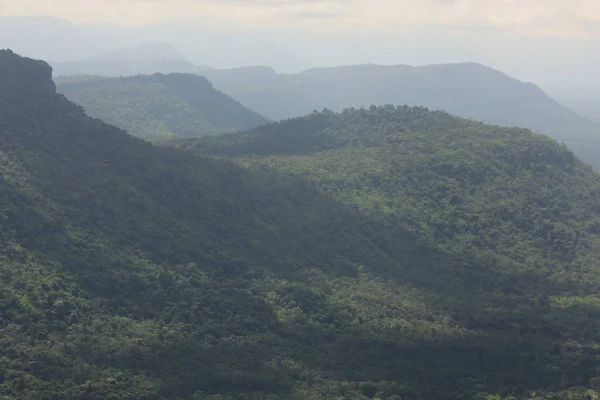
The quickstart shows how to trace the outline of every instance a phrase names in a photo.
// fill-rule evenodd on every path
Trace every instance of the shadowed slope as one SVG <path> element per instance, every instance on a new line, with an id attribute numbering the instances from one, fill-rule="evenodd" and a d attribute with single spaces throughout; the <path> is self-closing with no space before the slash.
<path id="1" fill-rule="evenodd" d="M 475 398 L 477 392 L 523 393 L 530 389 L 561 389 L 585 383 L 598 374 L 594 367 L 597 324 L 598 177 L 557 144 L 524 131 L 492 128 L 421 109 L 391 108 L 320 114 L 221 139 L 234 142 L 290 131 L 264 153 L 272 156 L 250 165 L 156 147 L 87 115 L 77 106 L 54 92 L 49 66 L 5 51 L 0 52 L 0 345 L 0 396 L 19 399 L 141 398 L 145 399 L 308 398 L 388 399 Z M 312 145 L 296 152 L 288 140 L 300 142 L 304 131 L 313 137 Z M 213 142 L 213 149 L 229 147 Z"/>

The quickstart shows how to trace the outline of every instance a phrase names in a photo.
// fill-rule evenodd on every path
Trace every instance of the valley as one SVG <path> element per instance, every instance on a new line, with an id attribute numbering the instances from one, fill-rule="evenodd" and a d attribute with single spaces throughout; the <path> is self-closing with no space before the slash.
<path id="1" fill-rule="evenodd" d="M 386 66 L 370 64 L 306 70 L 296 74 L 282 74 L 269 67 L 244 67 L 229 69 L 218 69 L 199 66 L 182 68 L 184 72 L 205 76 L 219 90 L 265 118 L 274 121 L 303 116 L 312 112 L 327 109 L 338 112 L 346 108 L 358 108 L 373 105 L 404 105 L 426 107 L 432 110 L 442 110 L 457 116 L 500 126 L 525 128 L 564 143 L 582 160 L 600 171 L 600 161 L 597 155 L 600 151 L 600 122 L 594 120 L 593 112 L 569 102 L 587 115 L 583 116 L 555 100 L 534 84 L 517 80 L 501 72 L 477 63 L 457 63 L 419 66 L 401 65 Z M 81 75 L 57 76 L 59 91 L 71 96 L 73 100 L 89 107 L 91 113 L 108 117 L 106 107 L 114 107 L 113 102 L 130 102 L 131 99 L 106 90 L 83 89 L 75 95 L 69 88 L 90 87 L 90 83 L 76 84 L 80 80 L 86 81 L 103 79 L 97 76 Z M 114 67 L 85 68 L 84 64 L 70 71 L 81 74 L 92 73 L 109 75 L 126 61 L 113 61 Z M 140 119 L 139 115 L 124 113 L 121 117 L 131 120 Z M 155 61 L 154 68 L 161 69 L 160 63 Z"/>
<path id="2" fill-rule="evenodd" d="M 75 85 L 72 93 L 124 92 L 131 83 L 135 101 L 128 104 L 160 100 L 173 80 L 183 79 L 188 106 L 160 136 L 142 125 L 132 133 L 90 116 L 52 81 L 52 68 L 45 62 L 1 50 L 0 65 L 0 396 L 9 399 L 313 399 L 445 399 L 502 400 L 536 398 L 563 400 L 597 398 L 600 375 L 597 364 L 600 275 L 600 176 L 563 144 L 526 129 L 485 124 L 439 110 L 403 105 L 382 105 L 318 111 L 271 123 L 213 88 L 206 79 L 179 74 L 64 82 L 57 85 Z M 156 112 L 134 122 L 159 124 Z M 192 110 L 198 95 L 214 96 Z M 157 106 L 162 112 L 175 102 L 166 100 Z M 160 92 L 137 92 L 145 84 Z M 176 131 L 189 122 L 189 130 Z"/>

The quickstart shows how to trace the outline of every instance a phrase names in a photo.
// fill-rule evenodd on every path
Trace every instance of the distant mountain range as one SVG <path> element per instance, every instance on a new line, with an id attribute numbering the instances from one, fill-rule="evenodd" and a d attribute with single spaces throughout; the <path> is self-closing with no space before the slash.
<path id="1" fill-rule="evenodd" d="M 63 76 L 84 74 L 89 75 L 98 75 L 110 77 L 127 76 L 139 74 L 170 73 L 191 73 L 196 71 L 199 67 L 184 59 L 170 44 L 160 43 L 152 43 L 143 45 L 114 50 L 80 61 L 56 62 L 52 64 L 54 76 Z"/>
<path id="2" fill-rule="evenodd" d="M 166 75 L 157 73 L 152 75 L 141 75 L 119 78 L 108 78 L 93 76 L 57 79 L 58 91 L 85 108 L 89 114 L 128 131 L 132 135 L 143 138 L 153 138 L 171 136 L 199 136 L 204 134 L 230 132 L 251 128 L 269 122 L 266 118 L 245 107 L 230 97 L 216 90 L 206 78 L 196 75 L 175 73 Z"/>
<path id="3" fill-rule="evenodd" d="M 455 115 L 497 125 L 527 128 L 565 143 L 584 161 L 600 170 L 600 123 L 587 119 L 559 103 L 534 84 L 520 81 L 491 68 L 475 63 L 469 63 L 416 66 L 403 65 L 383 66 L 371 64 L 306 70 L 296 74 L 282 74 L 269 67 L 257 66 L 221 70 L 203 66 L 195 66 L 182 58 L 177 59 L 175 52 L 163 45 L 164 56 L 159 57 L 160 51 L 152 51 L 153 57 L 138 58 L 134 61 L 114 59 L 114 55 L 99 61 L 90 59 L 79 63 L 55 64 L 55 75 L 73 74 L 128 75 L 140 72 L 158 71 L 171 72 L 175 70 L 203 75 L 211 81 L 216 89 L 225 93 L 256 112 L 273 120 L 291 118 L 326 108 L 337 112 L 345 108 L 384 104 L 423 106 L 436 110 L 443 110 Z M 132 49 L 131 54 L 140 53 L 139 49 Z"/>
<path id="4" fill-rule="evenodd" d="M 463 63 L 414 67 L 405 65 L 389 66 L 367 65 L 314 69 L 291 75 L 279 74 L 268 68 L 244 68 L 225 70 L 202 70 L 203 74 L 219 89 L 256 111 L 274 120 L 294 117 L 325 108 L 337 111 L 349 107 L 363 107 L 371 104 L 418 105 L 491 124 L 527 128 L 566 143 L 585 161 L 600 168 L 600 124 L 590 121 L 557 102 L 533 84 L 519 81 L 491 68 L 475 63 Z"/>
<path id="5" fill-rule="evenodd" d="M 196 400 L 251 399 L 288 400 L 327 399 L 368 400 L 500 400 L 545 399 L 598 399 L 598 353 L 600 312 L 600 177 L 562 145 L 527 130 L 486 125 L 419 107 L 375 106 L 336 113 L 324 111 L 242 132 L 173 140 L 186 151 L 157 146 L 85 114 L 81 107 L 57 93 L 48 64 L 0 50 L 0 398 L 15 400 L 48 399 L 74 400 L 93 399 Z M 124 87 L 137 80 L 186 85 L 180 96 L 195 95 L 207 81 L 183 75 L 133 77 L 116 83 Z"/>

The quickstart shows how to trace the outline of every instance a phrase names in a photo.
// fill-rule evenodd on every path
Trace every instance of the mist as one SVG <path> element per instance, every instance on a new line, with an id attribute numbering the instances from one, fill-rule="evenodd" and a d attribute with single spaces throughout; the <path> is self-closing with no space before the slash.
<path id="1" fill-rule="evenodd" d="M 52 63 L 90 59 L 111 51 L 152 43 L 169 44 L 180 57 L 200 66 L 227 68 L 258 65 L 269 66 L 282 73 L 292 73 L 311 68 L 361 64 L 394 65 L 398 64 L 419 65 L 461 62 L 477 62 L 499 70 L 518 79 L 554 89 L 587 86 L 600 86 L 600 77 L 596 72 L 600 64 L 599 40 L 592 38 L 579 38 L 526 37 L 493 29 L 450 29 L 442 27 L 413 27 L 395 30 L 387 29 L 373 30 L 345 29 L 324 31 L 301 29 L 297 27 L 251 27 L 232 24 L 156 23 L 138 25 L 77 23 L 54 17 L 1 17 L 0 22 L 0 46 L 36 58 L 44 59 Z"/>

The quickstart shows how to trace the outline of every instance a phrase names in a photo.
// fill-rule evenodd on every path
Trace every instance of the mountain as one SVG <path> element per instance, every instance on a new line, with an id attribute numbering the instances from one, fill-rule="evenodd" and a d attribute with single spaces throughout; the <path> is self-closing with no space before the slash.
<path id="1" fill-rule="evenodd" d="M 557 399 L 597 397 L 582 388 L 572 388 L 570 393 L 549 393 L 570 386 L 586 386 L 597 380 L 596 348 L 599 338 L 596 334 L 600 260 L 596 248 L 599 244 L 600 176 L 581 163 L 565 146 L 527 130 L 486 125 L 424 108 L 373 106 L 368 109 L 347 109 L 340 113 L 326 111 L 257 128 L 249 132 L 170 141 L 170 145 L 198 154 L 236 159 L 245 165 L 272 168 L 311 180 L 330 197 L 379 221 L 381 230 L 401 228 L 405 233 L 379 243 L 382 250 L 399 252 L 393 258 L 397 263 L 379 283 L 389 290 L 375 284 L 369 292 L 356 292 L 341 302 L 350 307 L 371 336 L 378 338 L 380 353 L 372 347 L 342 348 L 348 364 L 358 371 L 367 365 L 352 364 L 354 354 L 366 355 L 383 368 L 373 374 L 382 379 L 405 374 L 431 388 L 423 398 L 440 399 L 460 398 L 460 390 L 451 394 L 441 387 L 454 384 L 456 388 L 477 387 L 482 393 L 490 390 L 519 398 Z M 429 356 L 418 353 L 434 341 L 442 347 L 427 349 Z M 416 286 L 423 297 L 418 300 L 410 294 Z M 474 398 L 503 399 L 481 395 Z M 526 391 L 536 388 L 537 397 Z M 421 332 L 412 337 L 416 325 Z"/>
<path id="2" fill-rule="evenodd" d="M 168 43 L 148 43 L 140 45 L 108 51 L 84 60 L 74 61 L 55 62 L 51 63 L 55 76 L 84 75 L 99 75 L 111 77 L 126 76 L 141 74 L 168 73 L 187 73 L 195 71 L 198 67 L 186 59 Z"/>
<path id="3" fill-rule="evenodd" d="M 597 367 L 600 222 L 600 178 L 558 143 L 524 130 L 493 127 L 420 108 L 389 107 L 318 113 L 246 132 L 176 142 L 206 156 L 155 146 L 92 117 L 54 90 L 50 65 L 0 50 L 0 397 L 15 399 L 266 399 L 487 399 L 527 398 L 555 391 L 555 398 L 595 398 L 600 374 Z M 228 153 L 233 160 L 215 158 Z"/>
<path id="4" fill-rule="evenodd" d="M 372 104 L 416 105 L 449 112 L 455 115 L 497 125 L 527 128 L 564 142 L 582 159 L 600 169 L 600 124 L 589 121 L 558 103 L 533 84 L 519 81 L 500 72 L 476 63 L 462 63 L 414 67 L 405 65 L 388 66 L 368 65 L 313 69 L 290 75 L 267 72 L 265 68 L 205 71 L 204 74 L 216 87 L 256 111 L 274 120 L 295 117 L 326 108 L 337 111 L 350 107 L 367 107 Z"/>
<path id="5" fill-rule="evenodd" d="M 562 103 L 589 119 L 598 123 L 600 123 L 600 87 L 587 86 L 585 87 L 550 87 L 548 90 L 552 95 Z"/>
<path id="6" fill-rule="evenodd" d="M 252 128 L 268 122 L 265 118 L 250 110 L 228 96 L 214 89 L 206 78 L 189 74 L 154 74 L 149 76 L 141 75 L 122 78 L 104 78 L 92 76 L 83 76 L 58 85 L 58 91 L 74 102 L 83 106 L 89 114 L 128 131 L 132 135 L 143 138 L 152 138 L 175 135 L 188 136 L 196 136 L 209 133 L 218 133 Z"/>
<path id="7" fill-rule="evenodd" d="M 227 396 L 258 398 L 301 398 L 335 388 L 338 380 L 349 382 L 348 393 L 359 392 L 358 382 L 331 369 L 331 376 L 322 375 L 312 358 L 323 347 L 336 352 L 335 319 L 343 310 L 328 301 L 328 288 L 310 287 L 310 281 L 329 275 L 341 281 L 356 274 L 355 266 L 369 262 L 389 263 L 375 243 L 375 227 L 368 226 L 367 218 L 325 197 L 308 182 L 261 168 L 248 168 L 229 162 L 198 158 L 179 151 L 160 149 L 85 114 L 81 108 L 55 92 L 48 64 L 23 58 L 4 50 L 0 54 L 0 281 L 0 396 L 13 399 L 54 398 L 218 399 Z M 294 301 L 306 302 L 302 307 L 320 308 L 309 325 Z M 303 360 L 306 345 L 316 338 L 320 345 Z"/>
<path id="8" fill-rule="evenodd" d="M 600 123 L 583 117 L 556 101 L 535 85 L 519 81 L 491 68 L 475 63 L 462 63 L 421 66 L 417 67 L 405 65 L 385 66 L 369 64 L 330 68 L 311 69 L 295 74 L 280 74 L 270 67 L 245 67 L 229 69 L 218 69 L 188 65 L 173 67 L 178 71 L 200 74 L 208 78 L 217 90 L 222 91 L 251 109 L 273 120 L 278 120 L 305 115 L 315 110 L 328 109 L 339 111 L 345 108 L 388 104 L 421 106 L 496 125 L 526 128 L 549 136 L 568 145 L 582 160 L 600 170 Z M 98 64 L 98 68 L 75 68 L 71 73 L 106 75 L 114 75 L 114 71 Z M 139 67 L 125 63 L 129 72 L 133 74 Z M 585 116 L 594 116 L 588 111 Z"/>

